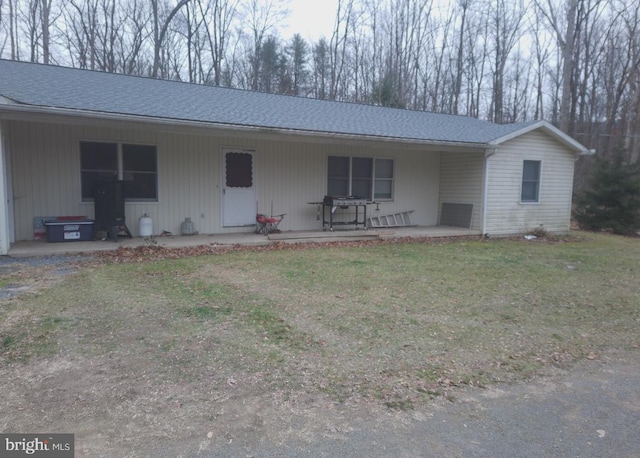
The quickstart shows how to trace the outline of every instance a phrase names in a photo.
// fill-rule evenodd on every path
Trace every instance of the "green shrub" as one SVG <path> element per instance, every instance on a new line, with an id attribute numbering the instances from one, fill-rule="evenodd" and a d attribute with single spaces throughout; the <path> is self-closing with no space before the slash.
<path id="1" fill-rule="evenodd" d="M 610 231 L 617 234 L 628 235 L 636 235 L 640 230 L 640 163 L 631 163 L 624 149 L 618 148 L 612 154 L 610 159 L 596 158 L 590 181 L 590 189 L 577 197 L 574 218 L 582 229 L 597 231 Z"/>

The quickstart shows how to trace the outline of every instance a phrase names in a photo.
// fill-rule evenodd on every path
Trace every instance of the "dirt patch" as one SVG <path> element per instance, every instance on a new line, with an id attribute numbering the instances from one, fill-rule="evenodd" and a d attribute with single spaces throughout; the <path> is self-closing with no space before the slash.
<path id="1" fill-rule="evenodd" d="M 0 300 L 9 298 L 50 286 L 64 276 L 79 272 L 83 267 L 95 261 L 91 256 L 82 255 L 80 256 L 52 256 L 15 258 L 8 256 L 0 256 Z"/>
<path id="2" fill-rule="evenodd" d="M 162 444 L 176 444 L 191 438 L 217 444 L 230 443 L 239 438 L 261 436 L 271 446 L 282 445 L 290 441 L 307 443 L 324 434 L 335 435 L 348 432 L 352 420 L 376 414 L 373 409 L 339 407 L 324 395 L 311 395 L 303 389 L 273 392 L 261 390 L 260 374 L 235 374 L 225 380 L 218 380 L 215 376 L 194 382 L 155 378 L 147 360 L 128 357 L 127 361 L 109 356 L 88 359 L 58 357 L 33 363 L 28 367 L 14 365 L 4 369 L 0 389 L 3 393 L 3 413 L 0 429 L 5 432 L 43 431 L 54 432 L 74 432 L 76 436 L 76 456 L 148 456 L 148 451 L 160 448 Z"/>

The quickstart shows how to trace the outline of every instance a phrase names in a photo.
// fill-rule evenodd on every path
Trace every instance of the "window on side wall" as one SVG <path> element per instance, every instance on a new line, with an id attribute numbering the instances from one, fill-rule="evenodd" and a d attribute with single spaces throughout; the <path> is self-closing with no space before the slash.
<path id="1" fill-rule="evenodd" d="M 96 182 L 103 180 L 115 180 L 121 175 L 125 183 L 124 189 L 126 201 L 157 201 L 157 149 L 155 145 L 124 144 L 101 142 L 92 142 L 84 141 L 80 143 L 82 201 L 93 201 L 93 193 Z"/>
<path id="2" fill-rule="evenodd" d="M 390 159 L 384 159 L 360 157 L 336 156 L 328 156 L 328 176 L 327 195 L 341 197 L 354 196 L 371 200 L 393 200 L 394 161 Z"/>
<path id="3" fill-rule="evenodd" d="M 535 203 L 539 202 L 540 192 L 540 183 L 541 161 L 525 160 L 523 162 L 522 184 L 521 189 L 521 202 L 526 203 Z"/>

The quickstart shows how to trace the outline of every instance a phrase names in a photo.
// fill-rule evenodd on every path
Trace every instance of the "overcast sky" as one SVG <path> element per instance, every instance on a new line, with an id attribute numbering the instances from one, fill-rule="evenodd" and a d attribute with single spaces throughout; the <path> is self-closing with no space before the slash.
<path id="1" fill-rule="evenodd" d="M 307 40 L 315 41 L 322 36 L 330 38 L 331 32 L 334 22 L 338 0 L 290 0 L 289 6 L 290 14 L 287 20 L 289 27 L 280 29 L 283 38 L 287 39 L 296 33 L 300 33 L 301 36 Z"/>

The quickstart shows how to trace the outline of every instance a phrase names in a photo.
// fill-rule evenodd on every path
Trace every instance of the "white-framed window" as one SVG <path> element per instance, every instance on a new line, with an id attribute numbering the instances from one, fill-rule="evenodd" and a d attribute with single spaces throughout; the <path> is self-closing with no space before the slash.
<path id="1" fill-rule="evenodd" d="M 339 197 L 353 196 L 373 200 L 393 200 L 394 160 L 377 158 L 340 156 L 328 156 L 328 172 L 327 195 Z"/>
<path id="2" fill-rule="evenodd" d="M 157 201 L 158 196 L 157 175 L 157 147 L 153 145 L 134 144 L 106 142 L 80 141 L 80 148 L 82 201 L 92 201 L 96 182 L 103 180 L 112 180 L 121 179 L 125 181 L 124 189 L 125 199 L 129 201 Z"/>
<path id="3" fill-rule="evenodd" d="M 524 160 L 523 163 L 522 182 L 521 189 L 521 202 L 526 203 L 535 203 L 539 202 L 540 194 L 541 160 Z"/>

